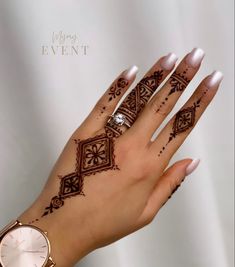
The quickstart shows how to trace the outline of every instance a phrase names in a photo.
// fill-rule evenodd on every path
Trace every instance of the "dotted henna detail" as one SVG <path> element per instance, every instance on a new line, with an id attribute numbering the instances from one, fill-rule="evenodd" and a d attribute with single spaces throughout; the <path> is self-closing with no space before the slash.
<path id="1" fill-rule="evenodd" d="M 103 172 L 103 171 L 119 169 L 115 163 L 114 148 L 114 136 L 112 132 L 108 134 L 106 130 L 106 133 L 90 138 L 84 140 L 74 139 L 76 146 L 77 144 L 76 158 L 76 162 L 75 171 L 64 176 L 60 176 L 60 188 L 58 194 L 52 198 L 50 204 L 46 207 L 42 217 L 47 215 L 62 207 L 65 203 L 65 199 L 78 195 L 86 196 L 83 191 L 84 179 L 87 176 L 93 175 L 99 172 Z"/>
<path id="2" fill-rule="evenodd" d="M 188 69 L 186 69 L 182 74 L 175 71 L 170 78 L 170 80 L 169 82 L 171 86 L 171 88 L 169 92 L 162 102 L 160 103 L 159 108 L 155 111 L 158 112 L 159 112 L 163 105 L 165 105 L 168 100 L 170 96 L 171 95 L 176 92 L 180 92 L 184 91 L 187 86 L 188 85 L 190 81 L 186 76 L 185 74 L 186 74 Z"/>
<path id="3" fill-rule="evenodd" d="M 173 123 L 172 131 L 166 144 L 163 146 L 158 155 L 159 158 L 161 155 L 172 140 L 176 138 L 179 134 L 184 132 L 193 127 L 195 123 L 196 111 L 196 109 L 200 107 L 200 104 L 203 96 L 207 93 L 208 89 L 205 91 L 204 91 L 202 96 L 195 102 L 194 102 L 192 106 L 185 108 L 181 110 L 176 113 L 174 122 Z"/>

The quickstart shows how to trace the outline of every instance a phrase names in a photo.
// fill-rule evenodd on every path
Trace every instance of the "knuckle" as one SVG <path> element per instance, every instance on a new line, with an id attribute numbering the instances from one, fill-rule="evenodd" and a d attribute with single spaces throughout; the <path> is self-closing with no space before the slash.
<path id="1" fill-rule="evenodd" d="M 99 112 L 103 109 L 104 105 L 103 99 L 101 97 L 100 101 L 99 99 L 95 105 L 94 110 L 98 111 Z"/>
<path id="2" fill-rule="evenodd" d="M 120 136 L 115 142 L 115 154 L 117 162 L 130 174 L 131 178 L 131 179 L 134 183 L 144 181 L 151 175 L 152 167 L 148 158 L 143 150 L 139 149 L 138 144 L 135 140 L 127 138 L 124 136 Z"/>
<path id="3" fill-rule="evenodd" d="M 155 216 L 156 215 L 151 213 L 149 214 L 145 217 L 145 218 L 143 222 L 144 225 L 150 225 L 148 224 L 152 223 L 153 219 L 154 221 Z"/>
<path id="4" fill-rule="evenodd" d="M 198 98 L 200 98 L 200 105 L 207 106 L 208 105 L 210 101 L 210 97 L 208 93 L 204 94 L 204 92 L 202 92 Z"/>
<path id="5" fill-rule="evenodd" d="M 151 102 L 150 103 L 150 109 L 154 114 L 159 115 L 162 117 L 166 117 L 167 116 L 169 112 L 169 108 L 168 105 L 162 105 L 160 101 L 157 99 Z"/>
<path id="6" fill-rule="evenodd" d="M 124 164 L 128 162 L 129 162 L 132 157 L 133 156 L 129 154 L 131 154 L 133 149 L 132 146 L 131 142 L 127 142 L 123 136 L 122 136 L 115 140 L 115 155 L 117 159 L 119 162 Z"/>
<path id="7" fill-rule="evenodd" d="M 144 226 L 149 224 L 152 223 L 156 216 L 158 212 L 159 211 L 154 210 L 156 209 L 151 208 L 151 210 L 148 210 L 148 211 L 145 215 L 143 219 L 143 224 Z"/>
<path id="8" fill-rule="evenodd" d="M 202 105 L 207 106 L 210 102 L 214 96 L 215 95 L 215 91 L 214 90 L 210 90 L 204 85 L 203 85 L 199 87 L 196 98 L 198 99 L 196 100 L 200 99 L 200 105 Z"/>
<path id="9" fill-rule="evenodd" d="M 170 195 L 180 186 L 182 181 L 180 180 L 182 179 L 177 178 L 179 179 L 169 179 L 169 182 L 168 183 Z"/>
<path id="10" fill-rule="evenodd" d="M 110 106 L 110 105 L 105 104 L 104 100 L 101 98 L 95 105 L 94 110 L 95 112 L 103 114 L 104 112 L 104 114 L 108 114 L 111 113 L 112 109 Z"/>

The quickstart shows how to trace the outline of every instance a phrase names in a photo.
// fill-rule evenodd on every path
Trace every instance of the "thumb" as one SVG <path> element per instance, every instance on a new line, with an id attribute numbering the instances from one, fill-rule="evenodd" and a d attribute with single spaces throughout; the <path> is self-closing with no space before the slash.
<path id="1" fill-rule="evenodd" d="M 159 210 L 179 187 L 184 180 L 186 176 L 192 173 L 196 169 L 200 162 L 200 159 L 186 159 L 178 161 L 168 168 L 159 179 L 152 192 L 149 198 L 146 206 L 142 215 L 151 221 L 156 215 Z"/>
<path id="2" fill-rule="evenodd" d="M 163 190 L 162 200 L 163 200 L 162 206 L 166 203 L 177 190 L 180 187 L 186 176 L 190 175 L 198 166 L 200 162 L 200 159 L 194 159 L 189 161 L 189 159 L 185 159 L 177 162 L 168 168 L 163 174 L 159 181 L 161 180 L 162 184 L 161 185 L 161 189 L 159 190 Z M 164 188 L 165 190 L 162 189 Z"/>

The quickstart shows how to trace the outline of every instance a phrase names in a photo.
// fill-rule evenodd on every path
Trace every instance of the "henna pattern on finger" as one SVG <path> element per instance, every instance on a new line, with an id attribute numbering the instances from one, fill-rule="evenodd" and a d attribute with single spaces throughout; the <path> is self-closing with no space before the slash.
<path id="1" fill-rule="evenodd" d="M 141 110 L 143 109 L 152 95 L 158 87 L 163 77 L 163 70 L 158 70 L 160 71 L 156 71 L 151 75 L 142 79 L 137 85 L 135 89 L 133 89 L 118 109 L 117 112 L 123 114 L 126 118 L 129 124 L 132 125 L 136 119 Z"/>
<path id="2" fill-rule="evenodd" d="M 108 101 L 110 101 L 117 97 L 118 96 L 120 96 L 123 88 L 125 88 L 129 83 L 130 82 L 126 79 L 122 77 L 118 79 L 117 82 L 116 82 L 110 87 L 108 95 L 110 96 Z"/>
<path id="3" fill-rule="evenodd" d="M 171 90 L 170 91 L 168 94 L 168 96 L 169 96 L 174 93 L 180 91 L 178 92 L 184 91 L 190 81 L 184 74 L 186 73 L 186 71 L 182 74 L 175 72 L 172 75 L 170 79 Z"/>
<path id="4" fill-rule="evenodd" d="M 116 113 L 119 113 L 123 115 L 129 125 L 133 125 L 138 115 L 145 106 L 149 100 L 150 98 L 156 90 L 161 82 L 163 78 L 163 70 L 158 70 L 153 73 L 153 74 L 142 79 L 137 85 L 128 95 L 117 110 Z M 122 128 L 111 121 L 108 121 L 106 127 L 110 130 L 108 131 L 113 131 L 114 136 L 117 137 L 121 135 L 122 133 Z"/>
<path id="5" fill-rule="evenodd" d="M 63 206 L 65 202 L 65 199 L 75 196 L 80 195 L 85 196 L 83 191 L 84 179 L 87 176 L 93 175 L 97 173 L 109 170 L 116 170 L 120 168 L 115 164 L 114 145 L 114 137 L 113 132 L 106 131 L 105 133 L 84 140 L 74 139 L 75 143 L 77 146 L 75 171 L 64 176 L 60 176 L 60 188 L 58 194 L 52 198 L 50 203 L 45 209 L 42 217 L 52 213 Z"/>
<path id="6" fill-rule="evenodd" d="M 158 155 L 159 158 L 163 152 L 172 140 L 176 138 L 178 134 L 185 132 L 189 129 L 193 127 L 195 123 L 196 109 L 200 107 L 200 104 L 203 96 L 207 93 L 208 89 L 205 91 L 204 91 L 202 96 L 195 102 L 194 102 L 192 106 L 184 108 L 185 109 L 180 110 L 176 113 L 174 122 L 173 123 L 172 131 L 166 144 L 163 146 Z"/>
<path id="7" fill-rule="evenodd" d="M 114 82 L 113 83 L 108 90 L 108 92 L 107 94 L 109 98 L 108 99 L 108 103 L 117 97 L 119 97 L 122 93 L 122 91 L 126 91 L 123 89 L 128 86 L 129 82 L 126 78 L 122 77 L 121 77 Z M 100 114 L 97 116 L 102 116 L 104 114 L 106 110 L 106 106 L 103 106 L 100 111 Z"/>
<path id="8" fill-rule="evenodd" d="M 185 70 L 182 74 L 175 71 L 170 78 L 170 79 L 169 83 L 171 87 L 169 92 L 162 102 L 160 103 L 159 108 L 155 111 L 158 112 L 159 112 L 163 105 L 164 106 L 168 100 L 170 96 L 171 95 L 176 92 L 180 92 L 184 91 L 188 84 L 189 84 L 190 81 L 191 80 L 186 77 L 186 72 L 187 74 L 188 69 L 185 69 Z"/>

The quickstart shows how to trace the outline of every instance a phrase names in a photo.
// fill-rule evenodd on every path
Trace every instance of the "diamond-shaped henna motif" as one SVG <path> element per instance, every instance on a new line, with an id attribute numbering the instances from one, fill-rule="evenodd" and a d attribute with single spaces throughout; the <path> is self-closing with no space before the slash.
<path id="1" fill-rule="evenodd" d="M 176 114 L 176 117 L 173 128 L 173 131 L 175 135 L 181 132 L 183 132 L 194 125 L 195 119 L 195 109 L 194 107 L 191 107 L 184 109 L 180 111 Z"/>
<path id="2" fill-rule="evenodd" d="M 74 196 L 80 194 L 80 195 L 84 195 L 83 191 L 82 193 L 83 183 L 83 177 L 77 173 L 71 173 L 61 178 L 61 183 L 59 195 L 63 197 L 64 198 Z"/>
<path id="3" fill-rule="evenodd" d="M 76 169 L 77 173 L 83 176 L 91 175 L 104 170 L 115 169 L 116 167 L 114 163 L 113 143 L 112 139 L 108 138 L 106 134 L 103 134 L 98 136 L 84 140 L 80 141 L 77 148 L 77 164 Z"/>

